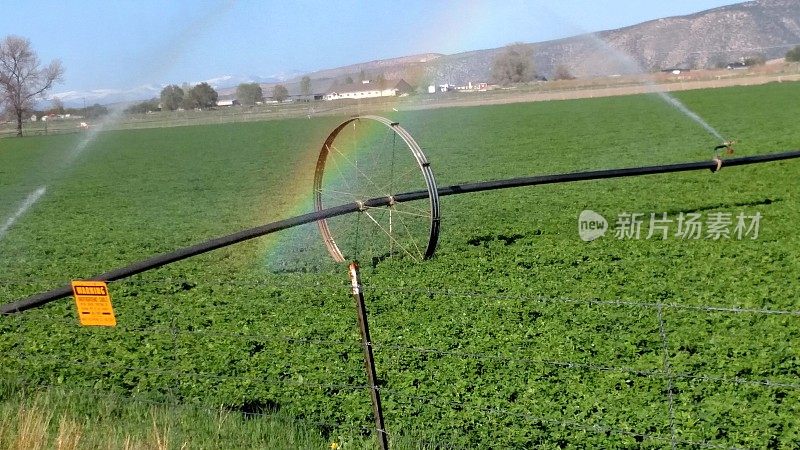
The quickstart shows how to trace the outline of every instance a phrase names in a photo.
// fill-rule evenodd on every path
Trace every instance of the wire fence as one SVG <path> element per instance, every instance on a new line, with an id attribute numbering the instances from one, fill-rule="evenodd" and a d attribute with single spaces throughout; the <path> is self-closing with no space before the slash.
<path id="1" fill-rule="evenodd" d="M 366 282 L 364 291 L 373 331 L 374 350 L 389 439 L 431 448 L 462 447 L 466 441 L 513 447 L 564 443 L 633 446 L 712 448 L 759 448 L 772 442 L 791 446 L 798 443 L 796 410 L 800 392 L 793 327 L 800 310 L 719 303 L 701 304 L 534 295 L 455 289 L 416 288 Z M 112 329 L 79 328 L 70 302 L 0 319 L 3 372 L 26 389 L 68 389 L 109 396 L 122 402 L 147 402 L 160 405 L 188 405 L 213 411 L 223 404 L 226 409 L 253 418 L 274 415 L 266 405 L 283 405 L 303 422 L 328 434 L 376 435 L 369 411 L 369 386 L 365 380 L 348 287 L 342 283 L 321 282 L 305 284 L 301 304 L 273 317 L 282 323 L 265 323 L 266 316 L 242 326 L 242 319 L 265 305 L 255 303 L 252 310 L 216 316 L 210 321 L 164 315 L 152 320 L 143 317 L 142 302 L 129 310 L 125 303 L 137 299 L 119 298 L 119 326 Z M 270 291 L 275 305 L 296 299 L 282 298 L 296 280 L 281 284 L 263 278 L 204 281 L 225 296 L 225 288 L 242 288 L 253 292 Z M 141 277 L 112 284 L 112 294 L 126 286 L 197 286 L 196 279 Z M 304 309 L 317 309 L 317 320 L 328 315 L 337 325 L 328 329 L 315 324 L 293 327 L 287 317 Z M 702 344 L 711 331 L 742 324 L 755 330 L 737 341 L 736 332 L 705 349 Z M 786 340 L 783 361 L 778 365 L 763 354 L 772 351 L 774 335 L 756 341 L 747 337 L 771 329 Z M 474 334 L 462 326 L 483 314 L 497 322 L 496 331 L 481 325 Z M 599 317 L 615 320 L 616 341 L 599 328 Z M 578 317 L 595 313 L 583 323 L 565 324 L 571 316 Z M 157 293 L 164 308 L 171 299 L 168 291 Z M 19 287 L 27 280 L 5 280 L 0 284 Z M 696 362 L 683 346 L 695 342 Z M 787 328 L 775 330 L 775 318 Z M 683 328 L 687 316 L 694 326 Z M 533 319 L 518 312 L 537 313 Z M 459 332 L 446 337 L 448 328 Z M 745 423 L 751 428 L 736 432 Z"/>

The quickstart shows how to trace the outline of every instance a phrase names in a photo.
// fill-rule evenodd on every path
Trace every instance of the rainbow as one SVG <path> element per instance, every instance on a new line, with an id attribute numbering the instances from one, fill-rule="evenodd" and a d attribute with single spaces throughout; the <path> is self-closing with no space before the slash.
<path id="1" fill-rule="evenodd" d="M 314 211 L 313 174 L 314 170 L 313 166 L 302 166 L 291 175 L 291 182 L 276 205 L 274 199 L 267 200 L 272 204 L 267 204 L 257 219 L 261 223 L 288 217 L 293 217 Z M 280 260 L 298 251 L 303 251 L 311 247 L 318 247 L 326 255 L 323 242 L 316 225 L 310 224 L 270 236 L 263 240 L 259 253 L 263 259 L 262 264 L 268 267 L 283 264 Z M 338 147 L 339 156 L 355 161 L 365 156 L 370 150 L 366 145 Z M 354 171 L 326 171 L 325 176 L 332 183 L 339 183 L 346 177 L 355 175 Z M 368 140 L 388 131 L 382 126 L 371 126 L 366 129 L 363 139 Z M 309 154 L 313 154 L 315 163 L 324 142 L 306 145 Z M 338 205 L 325 203 L 326 207 Z M 360 122 L 353 122 L 354 127 Z"/>

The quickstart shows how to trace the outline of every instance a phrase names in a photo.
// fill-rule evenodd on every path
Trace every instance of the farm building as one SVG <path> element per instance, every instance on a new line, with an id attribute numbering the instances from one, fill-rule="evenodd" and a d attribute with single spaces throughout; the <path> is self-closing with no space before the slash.
<path id="1" fill-rule="evenodd" d="M 332 87 L 330 91 L 324 95 L 324 100 L 328 101 L 339 99 L 354 99 L 384 97 L 396 96 L 409 93 L 414 90 L 408 83 L 401 79 L 398 80 L 387 80 L 384 86 L 380 87 L 377 83 L 367 81 L 360 83 L 352 83 L 344 85 Z"/>

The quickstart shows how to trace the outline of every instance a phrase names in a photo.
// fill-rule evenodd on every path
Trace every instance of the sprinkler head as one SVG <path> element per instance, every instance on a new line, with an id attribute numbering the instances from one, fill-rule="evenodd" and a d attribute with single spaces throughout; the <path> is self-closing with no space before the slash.
<path id="1" fill-rule="evenodd" d="M 727 141 L 726 143 L 725 141 L 726 147 L 726 154 L 729 155 L 733 155 L 734 153 L 734 149 L 733 145 L 735 144 L 735 141 Z"/>
<path id="2" fill-rule="evenodd" d="M 734 154 L 734 150 L 733 146 L 735 143 L 735 141 L 726 141 L 719 145 L 718 145 L 714 148 L 715 152 L 719 153 L 719 151 L 724 149 L 726 155 L 730 155 Z"/>

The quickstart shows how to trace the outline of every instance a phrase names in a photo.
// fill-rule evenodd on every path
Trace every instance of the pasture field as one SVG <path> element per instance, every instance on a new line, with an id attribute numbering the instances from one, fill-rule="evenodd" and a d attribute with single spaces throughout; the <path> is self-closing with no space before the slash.
<path id="1" fill-rule="evenodd" d="M 544 186 L 442 198 L 442 232 L 436 258 L 419 264 L 400 258 L 361 265 L 389 436 L 410 446 L 485 446 L 499 448 L 660 448 L 670 446 L 793 448 L 800 446 L 800 244 L 800 161 L 788 161 L 740 168 Z M 366 435 L 374 427 L 345 267 L 329 262 L 314 226 L 308 226 L 215 251 L 110 285 L 119 326 L 107 329 L 78 327 L 72 299 L 62 299 L 37 310 L 0 318 L 0 375 L 23 386 L 57 386 L 79 392 L 100 392 L 155 401 L 221 407 L 237 413 L 285 414 L 312 425 L 325 437 Z M 0 219 L 13 215 L 28 194 L 45 185 L 47 191 L 0 239 L 0 301 L 7 302 L 182 246 L 311 210 L 311 188 L 317 153 L 328 132 L 344 118 L 321 118 L 104 132 L 73 158 L 80 134 L 0 140 Z M 653 95 L 385 113 L 412 133 L 430 159 L 439 185 L 579 170 L 709 160 L 716 142 L 701 127 Z M 736 144 L 739 156 L 800 148 L 799 83 L 775 83 L 762 86 L 681 92 L 675 96 Z M 616 239 L 613 232 L 588 244 L 578 238 L 577 216 L 587 208 L 602 214 L 613 228 L 619 213 L 728 214 L 762 215 L 758 239 Z"/>

